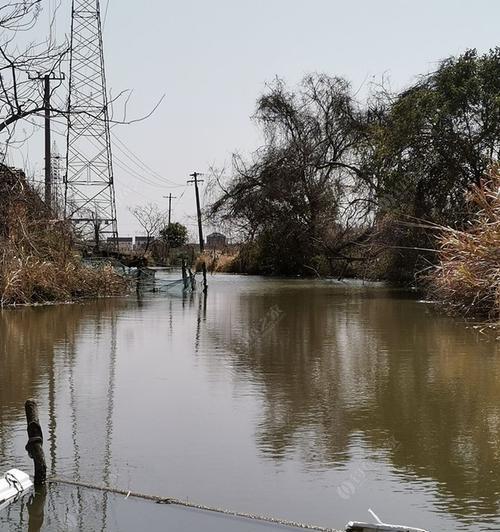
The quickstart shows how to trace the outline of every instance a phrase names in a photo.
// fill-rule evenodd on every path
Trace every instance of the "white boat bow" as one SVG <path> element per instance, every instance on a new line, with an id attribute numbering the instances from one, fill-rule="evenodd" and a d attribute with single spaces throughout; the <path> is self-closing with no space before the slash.
<path id="1" fill-rule="evenodd" d="M 351 521 L 346 526 L 346 532 L 430 532 L 423 529 L 402 525 L 396 525 L 383 523 L 377 515 L 370 509 L 369 511 L 376 521 L 376 523 L 368 523 Z"/>
<path id="2" fill-rule="evenodd" d="M 23 495 L 32 488 L 33 484 L 29 476 L 22 471 L 15 469 L 11 469 L 2 477 L 0 477 L 0 510 L 8 505 L 19 497 Z"/>

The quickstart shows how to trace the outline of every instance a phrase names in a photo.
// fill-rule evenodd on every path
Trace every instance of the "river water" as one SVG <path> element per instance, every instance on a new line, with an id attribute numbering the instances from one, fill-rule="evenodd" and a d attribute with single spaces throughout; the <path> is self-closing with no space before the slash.
<path id="1" fill-rule="evenodd" d="M 50 473 L 62 477 L 284 518 L 341 528 L 350 520 L 367 520 L 370 507 L 387 522 L 401 522 L 439 532 L 500 530 L 500 351 L 493 332 L 484 332 L 436 312 L 433 307 L 405 293 L 380 286 L 351 282 L 284 280 L 218 275 L 210 278 L 209 294 L 156 293 L 70 305 L 7 310 L 0 313 L 0 472 L 15 466 L 32 471 L 27 455 L 23 401 L 32 396 L 39 402 Z M 87 511 L 100 514 L 106 531 L 117 516 L 103 505 L 91 504 Z M 82 516 L 71 517 L 76 524 Z"/>

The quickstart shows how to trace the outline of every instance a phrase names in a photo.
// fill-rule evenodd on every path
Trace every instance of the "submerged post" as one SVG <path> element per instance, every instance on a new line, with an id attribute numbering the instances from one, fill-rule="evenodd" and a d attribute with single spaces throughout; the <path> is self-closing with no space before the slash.
<path id="1" fill-rule="evenodd" d="M 27 431 L 29 439 L 26 448 L 29 455 L 33 460 L 34 464 L 34 482 L 35 486 L 42 486 L 46 481 L 46 473 L 47 469 L 43 447 L 43 435 L 39 420 L 38 409 L 36 402 L 30 399 L 26 401 L 25 406 L 27 425 Z"/>
<path id="2" fill-rule="evenodd" d="M 187 273 L 186 261 L 183 257 L 182 262 L 182 272 L 183 286 L 184 290 L 187 290 L 188 286 Z"/>
<path id="3" fill-rule="evenodd" d="M 207 279 L 207 270 L 206 263 L 204 260 L 202 263 L 203 281 L 203 292 L 206 293 L 207 293 L 208 288 Z"/>
<path id="4" fill-rule="evenodd" d="M 188 268 L 189 279 L 190 281 L 191 286 L 191 290 L 194 292 L 196 289 L 196 281 L 195 276 L 191 270 L 191 268 Z"/>

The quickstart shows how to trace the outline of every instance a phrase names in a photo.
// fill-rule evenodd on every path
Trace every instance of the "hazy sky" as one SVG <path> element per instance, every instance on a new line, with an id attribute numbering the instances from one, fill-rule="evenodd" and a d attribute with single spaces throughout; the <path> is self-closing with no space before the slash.
<path id="1" fill-rule="evenodd" d="M 121 144 L 115 147 L 115 174 L 120 232 L 122 236 L 139 232 L 126 206 L 153 201 L 167 208 L 167 201 L 161 197 L 171 192 L 183 198 L 174 201 L 173 218 L 187 224 L 194 236 L 194 190 L 184 187 L 191 171 L 205 171 L 211 166 L 230 168 L 231 155 L 235 150 L 246 155 L 258 146 L 260 136 L 251 119 L 257 98 L 276 75 L 295 85 L 305 73 L 320 72 L 347 77 L 355 89 L 380 79 L 382 75 L 389 76 L 393 88 L 400 88 L 412 82 L 416 76 L 434 69 L 438 60 L 473 47 L 485 51 L 500 44 L 500 0 L 365 0 L 351 1 L 329 0 L 188 0 L 174 2 L 167 0 L 110 0 L 105 23 L 104 40 L 108 87 L 114 94 L 125 88 L 135 89 L 128 112 L 130 118 L 146 113 L 165 92 L 166 98 L 153 117 L 139 124 L 115 127 L 113 131 L 126 146 L 158 174 L 183 187 L 170 188 L 144 167 L 135 169 L 141 178 L 124 169 L 135 166 Z M 56 30 L 60 38 L 69 27 L 69 0 L 63 0 Z M 43 155 L 30 146 L 30 161 L 40 175 L 43 170 Z M 103 16 L 108 2 L 101 0 Z M 55 0 L 45 0 L 46 7 Z M 61 150 L 65 143 L 58 139 Z M 154 186 L 143 181 L 159 183 Z"/>

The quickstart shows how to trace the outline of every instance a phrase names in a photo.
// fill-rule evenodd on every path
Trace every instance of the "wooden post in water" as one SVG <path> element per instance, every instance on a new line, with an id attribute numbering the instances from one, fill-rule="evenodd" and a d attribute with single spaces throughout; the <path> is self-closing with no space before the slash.
<path id="1" fill-rule="evenodd" d="M 186 290 L 187 290 L 188 286 L 187 271 L 186 263 L 186 259 L 183 258 L 182 261 L 182 269 L 183 289 Z"/>
<path id="2" fill-rule="evenodd" d="M 30 399 L 26 401 L 25 408 L 27 424 L 28 442 L 26 446 L 26 449 L 30 457 L 34 462 L 34 482 L 35 486 L 42 486 L 46 481 L 46 473 L 47 469 L 43 447 L 43 435 L 39 420 L 38 409 L 36 402 Z"/>
<path id="3" fill-rule="evenodd" d="M 203 282 L 203 291 L 206 295 L 208 289 L 207 278 L 207 270 L 206 263 L 204 260 L 202 263 Z"/>
<path id="4" fill-rule="evenodd" d="M 191 268 L 188 268 L 189 280 L 191 285 L 191 289 L 193 292 L 196 291 L 196 281 L 195 276 L 191 270 Z"/>

